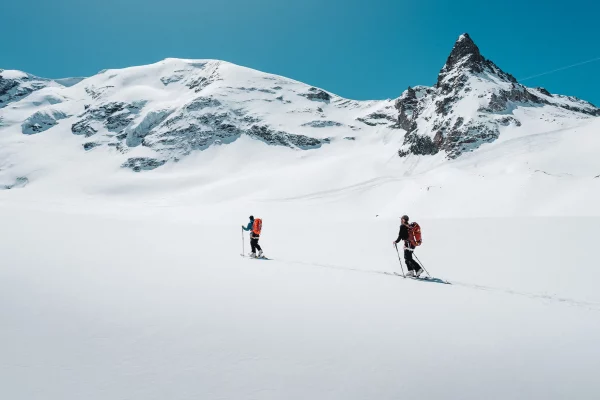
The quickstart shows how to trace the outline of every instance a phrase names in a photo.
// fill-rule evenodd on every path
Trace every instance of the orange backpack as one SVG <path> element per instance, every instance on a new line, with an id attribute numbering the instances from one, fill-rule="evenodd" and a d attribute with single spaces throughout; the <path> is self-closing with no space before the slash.
<path id="1" fill-rule="evenodd" d="M 255 219 L 253 224 L 252 231 L 255 235 L 259 235 L 261 234 L 262 226 L 262 219 L 258 218 L 256 219 Z"/>
<path id="2" fill-rule="evenodd" d="M 408 231 L 409 229 L 409 241 L 412 246 L 417 247 L 415 246 L 419 246 L 422 244 L 422 240 L 421 229 L 418 223 L 414 222 L 409 225 Z"/>

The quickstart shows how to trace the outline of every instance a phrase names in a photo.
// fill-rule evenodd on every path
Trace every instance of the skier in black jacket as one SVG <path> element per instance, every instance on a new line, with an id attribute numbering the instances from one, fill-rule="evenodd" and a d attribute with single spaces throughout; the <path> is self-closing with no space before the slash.
<path id="1" fill-rule="evenodd" d="M 405 214 L 401 219 L 401 224 L 398 237 L 393 243 L 395 247 L 402 239 L 404 242 L 404 257 L 407 267 L 408 271 L 407 276 L 412 277 L 419 277 L 423 273 L 423 269 L 421 267 L 413 258 L 414 245 L 411 244 L 409 238 L 409 217 Z"/>

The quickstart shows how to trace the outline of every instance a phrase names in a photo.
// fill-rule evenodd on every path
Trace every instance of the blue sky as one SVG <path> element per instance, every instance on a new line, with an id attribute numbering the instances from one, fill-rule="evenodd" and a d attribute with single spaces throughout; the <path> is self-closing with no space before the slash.
<path id="1" fill-rule="evenodd" d="M 268 72 L 279 74 L 321 87 L 343 96 L 358 99 L 396 98 L 408 85 L 433 84 L 458 35 L 467 31 L 482 50 L 482 54 L 516 77 L 523 78 L 595 58 L 600 56 L 600 2 L 586 1 L 531 0 L 492 2 L 477 0 L 443 1 L 435 0 L 309 0 L 297 1 L 275 0 L 53 0 L 20 0 L 2 2 L 0 68 L 23 70 L 43 77 L 90 76 L 105 68 L 115 68 L 152 63 L 167 57 L 221 59 Z M 577 96 L 600 105 L 600 60 L 525 81 L 528 86 L 543 86 L 552 92 Z"/>

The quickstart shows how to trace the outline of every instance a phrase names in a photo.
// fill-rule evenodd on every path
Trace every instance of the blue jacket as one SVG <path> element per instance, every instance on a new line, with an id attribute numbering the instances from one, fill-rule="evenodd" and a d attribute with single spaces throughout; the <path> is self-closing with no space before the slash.
<path id="1" fill-rule="evenodd" d="M 252 231 L 252 227 L 253 227 L 254 220 L 250 220 L 247 226 L 247 227 L 242 226 L 242 230 L 243 229 L 246 231 Z"/>

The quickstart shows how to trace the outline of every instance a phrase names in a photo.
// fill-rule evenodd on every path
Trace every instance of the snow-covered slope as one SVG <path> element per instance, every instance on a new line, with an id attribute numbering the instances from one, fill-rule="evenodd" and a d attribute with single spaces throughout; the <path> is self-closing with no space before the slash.
<path id="1" fill-rule="evenodd" d="M 46 88 L 69 87 L 81 82 L 84 78 L 67 78 L 51 80 L 34 76 L 21 71 L 11 70 L 4 70 L 0 69 L 0 110 L 13 102 L 17 102 L 34 92 Z M 57 104 L 65 99 L 51 96 L 52 91 L 48 91 L 48 97 L 38 97 L 36 102 L 32 103 L 32 107 L 39 107 L 45 103 L 52 104 Z"/>
<path id="2" fill-rule="evenodd" d="M 93 400 L 118 399 L 146 400 L 237 399 L 276 400 L 285 399 L 378 400 L 412 399 L 523 400 L 597 399 L 600 389 L 597 372 L 600 368 L 600 302 L 596 244 L 599 218 L 426 219 L 416 212 L 410 215 L 423 226 L 424 244 L 416 253 L 432 275 L 449 280 L 453 285 L 414 281 L 391 275 L 401 269 L 391 243 L 397 236 L 398 219 L 359 214 L 347 206 L 361 197 L 337 203 L 339 219 L 327 208 L 306 198 L 273 210 L 239 202 L 216 207 L 168 202 L 160 206 L 141 201 L 117 207 L 96 202 L 55 204 L 42 197 L 35 203 L 1 203 L 0 320 L 0 397 L 4 399 Z M 271 261 L 241 259 L 240 226 L 251 212 L 264 218 L 261 243 Z M 397 198 L 396 211 L 404 213 L 403 202 Z"/>

